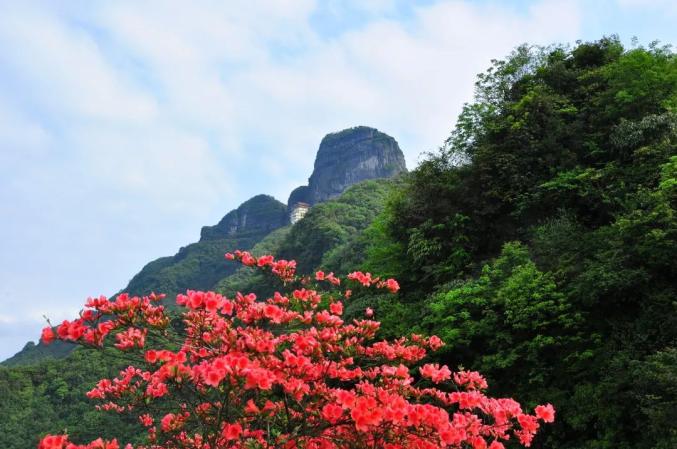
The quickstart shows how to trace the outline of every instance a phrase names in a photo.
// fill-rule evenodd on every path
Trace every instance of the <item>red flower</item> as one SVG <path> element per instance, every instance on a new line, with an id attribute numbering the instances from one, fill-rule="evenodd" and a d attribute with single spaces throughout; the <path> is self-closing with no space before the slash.
<path id="1" fill-rule="evenodd" d="M 216 294 L 212 294 L 208 295 L 205 301 L 205 309 L 208 311 L 212 312 L 216 312 L 221 306 L 222 301 L 222 297 L 220 295 Z"/>
<path id="2" fill-rule="evenodd" d="M 46 345 L 50 344 L 54 341 L 55 337 L 52 327 L 46 327 L 42 330 L 41 339 L 42 343 Z"/>
<path id="3" fill-rule="evenodd" d="M 439 364 L 427 364 L 420 368 L 420 372 L 424 377 L 429 378 L 435 383 L 439 383 L 451 379 L 451 372 L 447 366 L 443 366 L 440 368 Z"/>
<path id="4" fill-rule="evenodd" d="M 385 284 L 387 289 L 392 293 L 396 293 L 400 288 L 399 283 L 394 279 L 388 279 Z"/>
<path id="5" fill-rule="evenodd" d="M 274 259 L 272 255 L 265 255 L 267 256 L 261 256 L 259 259 L 258 257 L 257 266 L 260 267 L 268 266 L 274 263 Z"/>
<path id="6" fill-rule="evenodd" d="M 40 442 L 37 449 L 61 449 L 67 442 L 67 435 L 46 435 Z"/>
<path id="7" fill-rule="evenodd" d="M 540 405 L 535 408 L 535 412 L 537 417 L 547 423 L 554 422 L 555 416 L 555 411 L 554 407 L 550 404 Z"/>
<path id="8" fill-rule="evenodd" d="M 264 316 L 269 319 L 274 323 L 281 323 L 284 315 L 283 311 L 278 306 L 270 304 L 266 304 L 263 309 Z"/>
<path id="9" fill-rule="evenodd" d="M 148 414 L 144 414 L 138 417 L 142 425 L 146 427 L 149 427 L 153 425 L 153 418 Z"/>
<path id="10" fill-rule="evenodd" d="M 521 414 L 516 417 L 519 423 L 523 430 L 527 432 L 532 433 L 536 431 L 539 427 L 536 417 L 529 415 Z"/>
<path id="11" fill-rule="evenodd" d="M 329 307 L 331 312 L 332 313 L 336 315 L 342 315 L 343 311 L 343 304 L 338 301 L 336 302 L 331 303 Z"/>
<path id="12" fill-rule="evenodd" d="M 381 423 L 382 419 L 382 410 L 378 407 L 375 399 L 371 397 L 359 397 L 356 401 L 351 412 L 351 416 L 354 420 L 356 429 L 362 431 L 368 431 L 370 426 L 375 426 Z"/>
<path id="13" fill-rule="evenodd" d="M 152 350 L 148 350 L 145 354 L 145 360 L 149 363 L 153 364 L 154 363 L 158 360 L 158 356 L 156 351 Z"/>
<path id="14" fill-rule="evenodd" d="M 227 440 L 235 440 L 239 438 L 242 433 L 242 426 L 238 423 L 234 424 L 226 424 L 223 429 L 222 436 Z"/>
<path id="15" fill-rule="evenodd" d="M 221 312 L 222 314 L 227 315 L 232 315 L 234 307 L 233 303 L 229 300 L 225 300 L 222 305 Z"/>
<path id="16" fill-rule="evenodd" d="M 431 336 L 428 340 L 430 348 L 434 351 L 435 351 L 444 345 L 443 341 L 438 337 L 436 336 Z"/>
<path id="17" fill-rule="evenodd" d="M 244 265 L 248 266 L 252 266 L 256 265 L 257 261 L 257 259 L 252 256 L 247 252 L 243 252 L 242 255 L 241 260 Z"/>
<path id="18" fill-rule="evenodd" d="M 171 430 L 175 427 L 176 415 L 172 413 L 168 413 L 162 418 L 161 423 L 161 429 L 165 432 L 167 432 Z"/>
<path id="19" fill-rule="evenodd" d="M 205 376 L 204 383 L 213 387 L 217 387 L 225 376 L 226 373 L 225 370 L 221 370 L 212 368 L 207 371 Z"/>
<path id="20" fill-rule="evenodd" d="M 332 424 L 335 424 L 341 417 L 343 413 L 343 408 L 339 405 L 330 403 L 326 405 L 322 408 L 322 414 L 323 418 Z"/>

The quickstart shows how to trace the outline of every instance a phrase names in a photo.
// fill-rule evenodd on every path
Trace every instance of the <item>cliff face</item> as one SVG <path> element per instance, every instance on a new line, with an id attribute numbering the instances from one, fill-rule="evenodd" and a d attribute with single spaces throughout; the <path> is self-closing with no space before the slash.
<path id="1" fill-rule="evenodd" d="M 218 239 L 246 233 L 266 233 L 283 226 L 287 223 L 287 215 L 285 206 L 270 195 L 257 195 L 244 202 L 236 209 L 231 211 L 222 218 L 217 225 L 203 227 L 201 231 L 201 241 Z"/>
<path id="2" fill-rule="evenodd" d="M 297 203 L 301 202 L 304 203 L 310 203 L 311 201 L 310 192 L 310 188 L 307 186 L 301 186 L 294 189 L 291 193 L 288 199 L 288 209 L 292 207 Z"/>
<path id="3" fill-rule="evenodd" d="M 406 166 L 404 156 L 396 140 L 390 136 L 373 128 L 361 126 L 326 135 L 323 139 L 316 156 L 313 172 L 309 179 L 309 184 L 295 189 L 289 199 L 288 208 L 300 201 L 315 204 L 338 196 L 350 186 L 354 184 L 368 179 L 387 178 L 406 171 Z"/>

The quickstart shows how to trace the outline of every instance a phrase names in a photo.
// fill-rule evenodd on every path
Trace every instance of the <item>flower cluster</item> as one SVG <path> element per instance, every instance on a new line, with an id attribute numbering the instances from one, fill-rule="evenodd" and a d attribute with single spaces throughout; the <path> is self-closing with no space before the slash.
<path id="1" fill-rule="evenodd" d="M 154 328 L 165 328 L 169 322 L 169 318 L 165 313 L 164 306 L 153 304 L 162 300 L 164 295 L 151 294 L 142 298 L 130 296 L 124 293 L 117 296 L 113 302 L 102 296 L 98 298 L 89 298 L 84 306 L 88 307 L 81 313 L 80 318 L 72 321 L 64 320 L 56 329 L 56 336 L 51 326 L 43 329 L 40 340 L 49 345 L 57 336 L 60 340 L 75 342 L 85 345 L 101 347 L 106 337 L 113 331 L 119 329 L 125 329 L 115 335 L 117 341 L 115 345 L 118 349 L 125 350 L 143 347 L 148 330 Z M 116 318 L 111 320 L 102 320 L 105 314 Z"/>
<path id="2" fill-rule="evenodd" d="M 483 394 L 488 385 L 480 373 L 464 371 L 453 373 L 446 365 L 422 364 L 429 353 L 443 346 L 440 338 L 415 335 L 390 342 L 375 340 L 380 324 L 368 316 L 348 322 L 343 320 L 344 300 L 350 297 L 349 290 L 338 291 L 342 281 L 332 273 L 317 272 L 313 277 L 296 277 L 294 261 L 276 260 L 271 256 L 255 257 L 247 252 L 237 251 L 225 257 L 248 266 L 271 271 L 291 290 L 259 301 L 254 294 L 238 294 L 232 299 L 215 292 L 188 291 L 175 298 L 181 314 L 179 326 L 170 325 L 170 316 L 157 295 L 134 297 L 122 294 L 112 301 L 102 297 L 88 300 L 79 320 L 62 322 L 55 334 L 50 327 L 42 331 L 45 344 L 57 338 L 99 348 L 111 340 L 116 349 L 139 355 L 139 364 L 124 369 L 115 379 L 102 379 L 88 394 L 104 410 L 136 414 L 141 426 L 147 429 L 148 444 L 136 449 L 215 449 L 222 448 L 329 449 L 377 448 L 392 449 L 430 449 L 447 448 L 500 449 L 513 438 L 528 447 L 542 422 L 553 422 L 555 410 L 549 404 L 536 407 L 535 415 L 527 414 L 514 399 L 496 399 Z M 66 435 L 46 435 L 38 449 L 119 449 L 118 442 L 97 440 L 82 447 L 69 442 Z M 369 273 L 353 272 L 345 282 L 395 292 L 400 288 L 395 280 L 374 278 Z"/>
<path id="3" fill-rule="evenodd" d="M 295 261 L 289 261 L 281 259 L 275 260 L 272 255 L 267 255 L 257 258 L 253 256 L 249 252 L 237 250 L 233 253 L 226 253 L 224 257 L 228 260 L 239 260 L 243 265 L 252 267 L 257 266 L 261 268 L 265 267 L 269 267 L 273 273 L 286 282 L 292 281 L 295 275 L 296 265 Z"/>
<path id="4" fill-rule="evenodd" d="M 117 440 L 105 441 L 100 438 L 85 445 L 79 445 L 69 442 L 66 435 L 46 435 L 40 442 L 37 449 L 114 449 L 119 449 L 120 447 Z M 131 449 L 132 445 L 127 445 L 124 449 Z"/>
<path id="5" fill-rule="evenodd" d="M 394 279 L 389 279 L 383 280 L 379 277 L 372 278 L 371 273 L 363 273 L 359 271 L 355 271 L 347 275 L 347 279 L 354 280 L 358 282 L 365 287 L 369 287 L 375 285 L 379 288 L 386 288 L 392 293 L 396 293 L 400 289 L 398 282 Z"/>

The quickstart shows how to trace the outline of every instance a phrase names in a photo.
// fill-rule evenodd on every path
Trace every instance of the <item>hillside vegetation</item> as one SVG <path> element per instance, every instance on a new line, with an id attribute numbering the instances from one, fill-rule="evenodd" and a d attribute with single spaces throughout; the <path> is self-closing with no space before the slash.
<path id="1" fill-rule="evenodd" d="M 364 181 L 351 187 L 335 199 L 314 206 L 301 221 L 290 227 L 282 228 L 270 234 L 252 249 L 252 253 L 257 256 L 272 254 L 277 257 L 296 260 L 299 273 L 309 273 L 319 269 L 345 274 L 364 260 L 364 250 L 366 245 L 363 239 L 363 232 L 383 209 L 388 194 L 397 184 L 399 180 L 380 179 Z M 216 290 L 231 297 L 238 291 L 254 292 L 260 296 L 271 295 L 273 291 L 262 287 L 271 285 L 272 278 L 263 283 L 262 274 L 257 270 L 244 267 L 236 273 L 221 280 L 216 286 Z"/>
<path id="2" fill-rule="evenodd" d="M 398 277 L 404 290 L 398 302 L 383 303 L 376 316 L 393 325 L 386 332 L 412 328 L 442 336 L 449 346 L 438 359 L 453 366 L 462 365 L 485 373 L 500 393 L 508 392 L 523 401 L 547 400 L 558 406 L 559 422 L 541 443 L 546 448 L 677 448 L 677 427 L 674 423 L 677 371 L 677 222 L 674 215 L 677 204 L 677 57 L 668 49 L 655 46 L 625 50 L 615 38 L 564 48 L 520 48 L 478 78 L 475 103 L 466 105 L 455 130 L 439 153 L 430 154 L 391 198 L 387 208 L 368 232 L 373 236 L 365 265 L 373 271 Z"/>

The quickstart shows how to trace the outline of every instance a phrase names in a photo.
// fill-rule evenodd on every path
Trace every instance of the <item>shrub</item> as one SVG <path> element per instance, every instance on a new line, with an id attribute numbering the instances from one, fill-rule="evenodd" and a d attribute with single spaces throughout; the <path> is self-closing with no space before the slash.
<path id="1" fill-rule="evenodd" d="M 112 301 L 104 297 L 90 298 L 78 319 L 43 329 L 42 341 L 49 342 L 57 338 L 97 349 L 111 345 L 137 361 L 113 379 L 103 379 L 87 394 L 102 410 L 134 414 L 147 430 L 147 444 L 137 448 L 173 449 L 260 448 L 296 449 L 419 448 L 465 447 L 499 449 L 512 437 L 528 447 L 541 423 L 554 421 L 554 410 L 550 404 L 537 407 L 533 416 L 524 412 L 515 400 L 490 398 L 483 393 L 488 384 L 478 372 L 461 371 L 452 373 L 449 367 L 423 363 L 429 351 L 434 351 L 444 345 L 439 338 L 414 335 L 389 342 L 375 340 L 379 323 L 369 318 L 371 311 L 365 311 L 365 318 L 348 323 L 340 318 L 353 289 L 381 289 L 397 293 L 398 282 L 355 271 L 342 280 L 330 273 L 317 272 L 313 277 L 295 275 L 295 261 L 276 260 L 271 256 L 256 257 L 240 251 L 225 256 L 277 276 L 285 288 L 261 302 L 253 294 L 238 294 L 232 300 L 214 292 L 189 291 L 175 298 L 182 311 L 180 319 L 172 319 L 162 304 L 162 294 L 136 298 L 122 293 Z M 99 439 L 83 446 L 70 443 L 65 435 L 46 435 L 39 444 L 39 449 L 118 449 L 118 442 Z"/>

